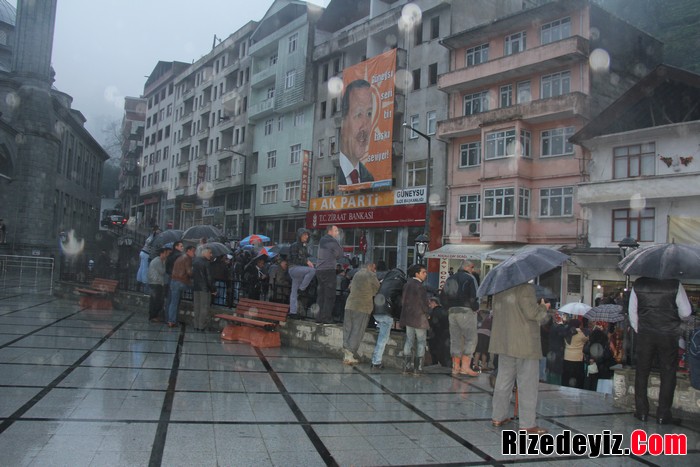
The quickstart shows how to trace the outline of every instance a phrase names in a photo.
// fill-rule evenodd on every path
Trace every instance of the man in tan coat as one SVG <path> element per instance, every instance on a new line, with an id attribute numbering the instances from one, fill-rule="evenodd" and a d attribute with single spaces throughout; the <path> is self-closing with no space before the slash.
<path id="1" fill-rule="evenodd" d="M 500 427 L 513 420 L 508 415 L 513 387 L 517 377 L 520 429 L 529 433 L 542 434 L 548 431 L 535 425 L 538 393 L 539 360 L 542 356 L 540 337 L 540 323 L 546 316 L 550 305 L 542 300 L 538 304 L 534 286 L 526 283 L 495 294 L 492 301 L 493 317 L 489 352 L 499 355 L 497 376 L 493 395 L 492 426 Z"/>
<path id="2" fill-rule="evenodd" d="M 343 342 L 344 358 L 343 363 L 347 365 L 353 365 L 359 362 L 354 356 L 358 349 L 367 326 L 373 308 L 374 298 L 379 289 L 380 285 L 376 275 L 376 267 L 374 263 L 369 263 L 354 275 L 350 284 L 350 293 L 346 302 L 343 326 Z"/>

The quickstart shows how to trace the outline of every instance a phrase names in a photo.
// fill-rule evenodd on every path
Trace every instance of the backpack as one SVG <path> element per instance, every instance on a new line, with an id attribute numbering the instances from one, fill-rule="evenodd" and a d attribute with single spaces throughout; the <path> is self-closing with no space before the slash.
<path id="1" fill-rule="evenodd" d="M 457 277 L 458 273 L 448 277 L 443 287 L 440 298 L 442 305 L 449 308 L 458 306 L 465 307 L 470 307 L 474 310 L 478 310 L 479 306 L 477 297 L 473 297 L 465 303 L 466 290 L 467 284 L 473 279 L 467 275 L 462 283 Z"/>

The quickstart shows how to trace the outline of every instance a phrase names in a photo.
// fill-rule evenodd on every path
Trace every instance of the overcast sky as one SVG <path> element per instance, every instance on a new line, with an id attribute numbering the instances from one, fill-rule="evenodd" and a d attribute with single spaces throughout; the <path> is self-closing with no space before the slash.
<path id="1" fill-rule="evenodd" d="M 123 114 L 123 96 L 141 96 L 146 79 L 159 60 L 191 63 L 211 51 L 214 35 L 224 39 L 251 20 L 260 20 L 272 4 L 272 0 L 58 0 L 53 49 L 52 64 L 55 71 L 55 87 L 73 97 L 73 108 L 81 111 L 87 120 L 86 126 L 95 139 L 101 142 L 105 140 L 104 128 L 114 121 L 121 121 Z M 327 0 L 311 0 L 311 3 L 326 5 Z M 17 0 L 9 0 L 15 6 Z"/>

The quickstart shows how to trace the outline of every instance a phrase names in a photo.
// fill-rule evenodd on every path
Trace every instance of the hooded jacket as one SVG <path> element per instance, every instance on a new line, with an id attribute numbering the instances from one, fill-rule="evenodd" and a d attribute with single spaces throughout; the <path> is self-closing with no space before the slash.
<path id="1" fill-rule="evenodd" d="M 319 241 L 317 270 L 335 270 L 337 260 L 341 258 L 343 254 L 343 250 L 338 240 L 334 237 L 326 233 Z"/>
<path id="2" fill-rule="evenodd" d="M 297 229 L 297 241 L 293 243 L 290 247 L 288 260 L 290 267 L 297 266 L 308 266 L 307 262 L 309 258 L 309 255 L 306 243 L 302 243 L 301 238 L 304 233 L 311 234 L 308 230 L 304 228 Z"/>

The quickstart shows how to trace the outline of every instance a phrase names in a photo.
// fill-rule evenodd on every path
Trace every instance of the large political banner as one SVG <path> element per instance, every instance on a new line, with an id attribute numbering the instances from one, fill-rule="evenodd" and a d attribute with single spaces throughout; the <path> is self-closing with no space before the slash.
<path id="1" fill-rule="evenodd" d="M 343 70 L 343 93 L 341 105 L 342 118 L 340 142 L 339 166 L 337 172 L 337 183 L 340 191 L 347 192 L 371 188 L 392 187 L 392 132 L 393 128 L 396 58 L 396 49 L 389 51 Z"/>

